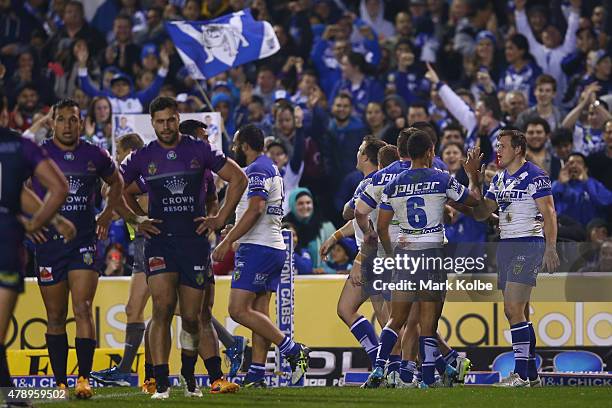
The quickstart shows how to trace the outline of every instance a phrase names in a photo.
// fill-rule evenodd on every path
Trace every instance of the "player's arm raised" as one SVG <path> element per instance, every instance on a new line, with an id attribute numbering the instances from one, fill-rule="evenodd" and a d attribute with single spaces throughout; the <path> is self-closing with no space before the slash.
<path id="1" fill-rule="evenodd" d="M 481 167 L 481 161 L 483 157 L 478 146 L 468 151 L 467 158 L 463 165 L 469 180 L 469 186 L 470 194 L 464 203 L 473 208 L 464 212 L 479 221 L 483 221 L 489 218 L 498 207 L 496 201 L 490 199 L 482 196 L 482 189 L 484 178 L 484 165 Z M 480 198 L 477 201 L 476 197 Z"/>
<path id="2" fill-rule="evenodd" d="M 226 254 L 233 244 L 251 229 L 264 212 L 266 207 L 266 198 L 258 195 L 254 195 L 248 199 L 248 207 L 242 216 L 228 233 L 227 235 L 215 249 L 212 254 L 213 260 L 219 262 L 223 260 Z"/>
<path id="3" fill-rule="evenodd" d="M 542 268 L 544 268 L 550 273 L 554 272 L 558 267 L 560 263 L 556 248 L 557 234 L 557 220 L 553 197 L 552 195 L 547 195 L 547 196 L 536 198 L 535 201 L 537 207 L 544 219 L 544 232 L 546 243 L 542 264 Z"/>
<path id="4" fill-rule="evenodd" d="M 233 160 L 228 158 L 224 165 L 217 173 L 220 178 L 228 183 L 226 194 L 223 204 L 216 215 L 211 217 L 199 217 L 194 220 L 197 222 L 201 221 L 201 223 L 197 228 L 197 233 L 201 234 L 208 229 L 217 230 L 221 229 L 229 218 L 234 212 L 239 201 L 247 186 L 248 182 L 247 176 L 244 172 Z"/>

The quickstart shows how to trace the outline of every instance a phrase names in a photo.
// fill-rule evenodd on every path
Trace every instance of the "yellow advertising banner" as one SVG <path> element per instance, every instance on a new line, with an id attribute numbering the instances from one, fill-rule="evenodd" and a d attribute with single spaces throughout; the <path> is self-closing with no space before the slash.
<path id="1" fill-rule="evenodd" d="M 531 303 L 531 320 L 537 333 L 539 346 L 565 347 L 578 346 L 612 346 L 612 302 L 536 302 Z M 295 281 L 295 307 L 294 314 L 296 339 L 312 347 L 360 347 L 357 342 L 336 314 L 337 301 L 346 277 L 337 275 L 317 277 L 297 277 Z M 448 339 L 451 346 L 510 346 L 510 331 L 503 312 L 503 302 L 447 302 L 439 327 L 441 334 Z M 9 330 L 6 344 L 10 350 L 39 350 L 30 357 L 11 359 L 11 368 L 16 375 L 44 374 L 50 370 L 45 348 L 46 314 L 36 281 L 29 279 L 26 283 L 25 293 L 20 297 Z M 94 369 L 106 368 L 117 362 L 123 346 L 126 322 L 124 310 L 129 288 L 129 278 L 105 278 L 100 280 L 94 303 L 94 315 L 98 348 Z M 231 332 L 238 335 L 250 336 L 250 331 L 234 322 L 227 313 L 230 277 L 217 277 L 214 312 L 215 317 Z M 180 318 L 176 317 L 172 326 L 171 372 L 176 372 L 180 364 L 179 340 L 177 335 L 180 327 Z M 564 276 L 553 279 L 547 279 L 538 283 L 538 291 L 556 290 Z M 67 325 L 69 344 L 73 346 L 75 334 L 75 324 L 72 318 Z M 361 311 L 363 315 L 373 320 L 373 313 L 370 303 L 365 303 Z M 145 318 L 150 319 L 151 308 L 149 303 L 145 310 Z M 198 369 L 203 370 L 202 363 L 198 362 Z M 274 306 L 270 310 L 274 319 Z"/>

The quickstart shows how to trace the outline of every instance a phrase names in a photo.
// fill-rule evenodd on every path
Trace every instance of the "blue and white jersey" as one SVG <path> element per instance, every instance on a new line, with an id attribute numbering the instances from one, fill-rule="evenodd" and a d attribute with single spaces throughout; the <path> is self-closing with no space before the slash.
<path id="1" fill-rule="evenodd" d="M 410 167 L 410 162 L 398 160 L 392 163 L 388 166 L 378 171 L 372 175 L 371 182 L 366 187 L 364 191 L 360 194 L 360 198 L 369 206 L 375 211 L 369 216 L 375 226 L 376 226 L 378 215 L 378 209 L 385 186 L 399 174 L 406 170 Z M 392 241 L 396 241 L 400 232 L 398 218 L 394 217 L 389 228 L 390 237 Z"/>
<path id="2" fill-rule="evenodd" d="M 352 198 L 348 203 L 349 207 L 354 210 L 356 206 L 356 201 L 361 195 L 372 181 L 372 177 L 376 172 L 372 172 L 363 179 L 356 188 Z M 354 233 L 358 249 L 360 249 L 364 238 L 363 233 L 359 227 L 356 220 L 354 218 L 352 222 L 354 229 Z M 375 212 L 370 213 L 369 218 L 372 221 L 373 225 L 376 225 L 377 219 L 377 211 L 373 211 Z"/>
<path id="3" fill-rule="evenodd" d="M 283 180 L 276 166 L 271 159 L 264 155 L 261 155 L 248 166 L 246 167 L 245 171 L 248 178 L 248 186 L 241 198 L 236 210 L 236 219 L 239 220 L 248 208 L 248 201 L 251 197 L 258 196 L 263 197 L 266 202 L 265 210 L 252 228 L 237 241 L 240 243 L 247 243 L 260 245 L 278 249 L 285 249 L 285 245 L 281 232 L 281 228 L 283 213 L 283 205 L 284 197 Z"/>
<path id="4" fill-rule="evenodd" d="M 526 162 L 513 174 L 508 174 L 506 169 L 494 176 L 485 197 L 495 201 L 499 207 L 499 217 L 500 239 L 526 237 L 543 237 L 543 217 L 537 208 L 535 200 L 545 196 L 552 195 L 551 186 L 551 181 L 545 171 L 530 162 Z"/>
<path id="5" fill-rule="evenodd" d="M 577 123 L 575 126 L 573 136 L 573 145 L 574 151 L 581 153 L 587 156 L 597 152 L 605 148 L 605 143 L 603 137 L 603 133 L 602 129 L 594 129 L 589 126 L 586 126 L 581 123 Z"/>
<path id="6" fill-rule="evenodd" d="M 419 249 L 443 246 L 445 240 L 443 222 L 443 216 L 447 198 L 457 202 L 463 202 L 468 195 L 468 190 L 454 178 L 448 174 L 432 168 L 420 168 L 418 169 L 409 169 L 401 173 L 385 186 L 381 199 L 380 209 L 394 211 L 395 217 L 399 220 L 400 230 L 399 243 L 417 243 Z M 411 249 L 415 246 L 411 245 Z"/>

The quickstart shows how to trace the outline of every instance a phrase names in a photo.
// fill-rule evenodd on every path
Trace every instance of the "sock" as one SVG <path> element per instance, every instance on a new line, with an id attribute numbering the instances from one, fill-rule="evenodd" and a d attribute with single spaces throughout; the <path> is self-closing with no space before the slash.
<path id="1" fill-rule="evenodd" d="M 457 368 L 457 361 L 458 353 L 456 350 L 452 349 L 446 354 L 443 357 L 446 363 L 454 368 Z"/>
<path id="2" fill-rule="evenodd" d="M 258 381 L 264 378 L 265 370 L 265 366 L 264 364 L 256 363 L 251 363 L 248 370 L 247 374 L 245 377 L 244 381 L 245 383 L 254 382 Z"/>
<path id="3" fill-rule="evenodd" d="M 391 352 L 397 340 L 398 336 L 391 328 L 385 327 L 381 333 L 380 340 L 380 344 L 376 360 L 376 367 L 384 369 Z"/>
<path id="4" fill-rule="evenodd" d="M 197 361 L 198 355 L 189 355 L 183 352 L 181 354 L 181 374 L 184 378 L 189 379 L 194 377 L 195 365 Z"/>
<path id="5" fill-rule="evenodd" d="M 226 349 L 233 346 L 235 344 L 235 340 L 233 335 L 219 322 L 212 316 L 212 323 L 215 330 L 219 339 Z"/>
<path id="6" fill-rule="evenodd" d="M 211 384 L 215 381 L 223 377 L 223 373 L 221 367 L 221 359 L 219 356 L 215 356 L 208 359 L 204 360 L 204 364 L 208 373 L 210 382 Z"/>
<path id="7" fill-rule="evenodd" d="M 391 355 L 390 354 L 389 359 L 387 366 L 387 373 L 394 372 L 399 372 L 400 368 L 401 360 L 401 356 L 399 355 Z"/>
<path id="8" fill-rule="evenodd" d="M 84 338 L 75 338 L 75 345 L 78 363 L 79 377 L 89 378 L 92 367 L 96 344 L 96 342 L 94 339 Z"/>
<path id="9" fill-rule="evenodd" d="M 154 370 L 156 382 L 157 391 L 162 392 L 166 391 L 169 386 L 169 368 L 168 364 L 154 365 Z"/>
<path id="10" fill-rule="evenodd" d="M 0 347 L 0 387 L 13 387 L 8 366 L 6 351 L 6 347 L 3 343 Z"/>
<path id="11" fill-rule="evenodd" d="M 416 363 L 413 361 L 403 360 L 400 364 L 400 379 L 405 383 L 411 383 L 413 380 L 416 369 Z"/>
<path id="12" fill-rule="evenodd" d="M 528 365 L 528 378 L 531 380 L 535 380 L 538 375 L 536 361 L 536 354 L 535 350 L 536 344 L 536 335 L 533 326 L 532 322 L 527 322 L 529 330 L 530 338 L 529 356 Z"/>
<path id="13" fill-rule="evenodd" d="M 137 354 L 140 345 L 142 341 L 145 328 L 144 323 L 127 323 L 126 330 L 124 353 L 121 361 L 118 366 L 118 370 L 123 373 L 130 373 L 132 364 Z"/>
<path id="14" fill-rule="evenodd" d="M 294 355 L 298 353 L 300 349 L 299 345 L 294 342 L 290 337 L 286 335 L 285 337 L 279 346 L 278 346 L 281 354 L 285 356 L 292 355 Z"/>
<path id="15" fill-rule="evenodd" d="M 511 326 L 512 348 L 513 346 L 515 365 L 514 372 L 517 373 L 525 381 L 528 377 L 528 371 L 527 369 L 529 356 L 530 342 L 530 334 L 529 327 L 527 322 L 522 322 Z"/>
<path id="16" fill-rule="evenodd" d="M 370 322 L 365 317 L 361 316 L 349 327 L 351 332 L 367 353 L 372 366 L 375 365 L 379 344 L 374 328 Z"/>
<path id="17" fill-rule="evenodd" d="M 435 382 L 435 377 L 436 359 L 439 355 L 438 342 L 436 337 L 430 336 L 419 336 L 419 347 L 420 353 L 423 359 L 422 366 L 422 376 L 424 384 L 430 385 Z"/>
<path id="18" fill-rule="evenodd" d="M 146 362 L 145 363 L 145 379 L 151 379 L 155 377 L 154 367 L 153 364 Z"/>
<path id="19" fill-rule="evenodd" d="M 68 348 L 67 333 L 57 335 L 53 334 L 45 334 L 48 351 L 51 365 L 55 378 L 56 384 L 62 383 L 67 385 L 67 368 Z"/>

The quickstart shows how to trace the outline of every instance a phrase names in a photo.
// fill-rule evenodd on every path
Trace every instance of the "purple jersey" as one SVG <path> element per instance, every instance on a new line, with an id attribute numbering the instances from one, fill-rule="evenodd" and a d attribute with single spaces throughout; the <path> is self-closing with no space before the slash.
<path id="1" fill-rule="evenodd" d="M 4 221 L 13 220 L 16 214 L 20 213 L 20 198 L 23 182 L 32 176 L 37 165 L 43 160 L 47 158 L 46 152 L 34 143 L 27 139 L 23 138 L 17 133 L 6 128 L 0 128 L 0 220 Z"/>
<path id="2" fill-rule="evenodd" d="M 41 145 L 48 153 L 50 158 L 56 163 L 68 181 L 69 189 L 69 194 L 65 202 L 60 209 L 60 214 L 70 220 L 75 226 L 77 230 L 77 238 L 95 235 L 95 197 L 99 186 L 98 179 L 108 177 L 115 171 L 115 167 L 107 151 L 82 140 L 80 140 L 75 150 L 62 150 L 54 143 L 53 139 L 48 139 Z M 47 192 L 37 179 L 33 177 L 33 189 L 42 200 Z"/>
<path id="3" fill-rule="evenodd" d="M 163 235 L 191 236 L 195 235 L 196 225 L 193 218 L 205 215 L 205 207 L 206 187 L 209 182 L 206 177 L 207 170 L 217 172 L 224 166 L 226 159 L 222 152 L 212 150 L 208 144 L 186 136 L 182 136 L 180 141 L 176 147 L 169 149 L 162 147 L 157 140 L 151 142 L 146 146 L 133 154 L 122 169 L 126 186 L 142 176 L 145 181 L 149 199 L 148 215 L 152 218 L 163 220 L 159 227 Z"/>

